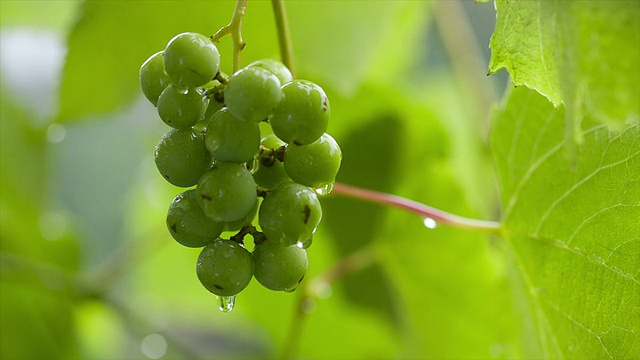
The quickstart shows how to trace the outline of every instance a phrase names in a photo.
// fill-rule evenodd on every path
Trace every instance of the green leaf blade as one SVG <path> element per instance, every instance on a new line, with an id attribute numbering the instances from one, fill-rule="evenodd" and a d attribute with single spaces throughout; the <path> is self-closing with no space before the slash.
<path id="1" fill-rule="evenodd" d="M 640 130 L 638 124 L 630 124 L 621 131 L 613 131 L 587 117 L 582 133 L 583 143 L 578 146 L 576 160 L 568 158 L 562 134 L 565 113 L 563 108 L 556 109 L 542 97 L 527 89 L 515 89 L 506 106 L 497 114 L 493 140 L 503 191 L 504 224 L 505 234 L 530 296 L 545 356 L 567 358 L 623 358 L 631 356 L 640 349 L 640 293 L 640 221 Z"/>
<path id="2" fill-rule="evenodd" d="M 555 105 L 564 104 L 567 108 L 567 117 L 571 124 L 579 125 L 583 111 L 590 113 L 597 121 L 620 126 L 630 117 L 640 114 L 640 39 L 640 4 L 636 1 L 522 1 L 496 0 L 497 15 L 496 29 L 489 44 L 493 54 L 489 66 L 489 74 L 494 73 L 505 67 L 516 85 L 524 85 L 547 97 Z"/>

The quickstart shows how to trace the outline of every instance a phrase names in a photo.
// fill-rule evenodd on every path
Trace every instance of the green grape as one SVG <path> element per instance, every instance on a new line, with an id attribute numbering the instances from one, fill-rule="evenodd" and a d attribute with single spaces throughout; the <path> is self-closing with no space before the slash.
<path id="1" fill-rule="evenodd" d="M 260 284 L 269 289 L 277 291 L 291 291 L 295 290 L 304 277 L 308 266 L 308 260 L 306 251 L 298 246 L 282 246 L 278 243 L 270 240 L 265 240 L 257 245 L 253 251 L 254 269 L 254 275 Z"/>
<path id="2" fill-rule="evenodd" d="M 256 187 L 251 175 L 244 165 L 233 163 L 219 163 L 200 178 L 196 189 L 198 202 L 207 216 L 216 221 L 220 221 L 227 222 L 239 220 L 246 216 L 252 208 L 257 200 Z"/>
<path id="3" fill-rule="evenodd" d="M 259 223 L 262 230 L 268 238 L 279 243 L 283 246 L 289 246 L 308 239 L 312 236 L 321 220 L 322 214 L 322 209 L 318 199 L 314 191 L 305 186 L 295 183 L 290 182 L 280 184 L 275 188 L 266 196 L 261 205 L 259 211 Z"/>
<path id="4" fill-rule="evenodd" d="M 292 81 L 293 77 L 289 69 L 285 65 L 278 61 L 271 59 L 263 59 L 250 63 L 246 68 L 253 67 L 259 67 L 267 70 L 274 74 L 279 80 L 282 85 L 286 84 Z"/>
<path id="5" fill-rule="evenodd" d="M 161 119 L 169 126 L 180 129 L 187 129 L 191 127 L 201 120 L 207 107 L 209 100 L 195 88 L 190 88 L 187 93 L 183 93 L 176 91 L 173 85 L 169 85 L 162 93 L 159 98 L 157 104 L 158 113 Z"/>
<path id="6" fill-rule="evenodd" d="M 179 89 L 185 89 L 205 85 L 213 79 L 219 70 L 220 60 L 220 55 L 215 45 L 206 36 L 196 33 L 181 33 L 170 40 L 165 49 L 164 62 L 165 71 L 173 83 L 177 85 Z"/>
<path id="7" fill-rule="evenodd" d="M 272 156 L 268 157 L 260 157 L 259 160 L 258 169 L 252 174 L 256 183 L 266 189 L 271 189 L 283 182 L 290 180 L 285 171 L 283 163 L 277 160 Z M 271 134 L 264 137 L 261 141 L 261 145 L 269 149 L 276 149 L 286 144 L 272 134 Z"/>
<path id="8" fill-rule="evenodd" d="M 196 269 L 197 276 L 199 280 L 206 289 L 212 293 L 219 296 L 230 296 L 235 295 L 244 289 L 249 283 L 253 275 L 254 270 L 253 257 L 242 245 L 234 241 L 222 239 L 218 238 L 208 245 L 204 247 L 197 260 Z"/>
<path id="9" fill-rule="evenodd" d="M 164 71 L 163 58 L 163 51 L 156 53 L 147 59 L 142 65 L 139 71 L 139 78 L 142 91 L 146 98 L 155 106 L 157 105 L 158 99 L 163 90 L 170 84 L 170 80 Z"/>
<path id="10" fill-rule="evenodd" d="M 219 237 L 223 230 L 225 224 L 221 222 L 215 222 L 206 216 L 198 204 L 195 190 L 191 189 L 177 195 L 172 202 L 169 208 L 166 220 L 167 226 L 173 238 L 179 243 L 188 247 L 202 247 Z"/>
<path id="11" fill-rule="evenodd" d="M 255 218 L 258 212 L 259 206 L 259 201 L 256 201 L 252 209 L 248 212 L 246 216 L 239 220 L 224 223 L 224 231 L 238 231 L 244 227 L 251 224 Z"/>
<path id="12" fill-rule="evenodd" d="M 308 145 L 299 146 L 291 144 L 287 146 L 284 159 L 284 167 L 288 176 L 294 181 L 300 184 L 316 188 L 320 188 L 328 184 L 333 183 L 340 167 L 342 155 L 340 148 L 335 140 L 330 135 L 325 133 L 316 141 Z"/>
<path id="13" fill-rule="evenodd" d="M 195 185 L 202 174 L 203 174 L 210 168 L 212 160 L 210 155 L 205 146 L 203 134 L 195 132 L 191 129 L 185 130 L 174 129 L 163 136 L 154 149 L 155 162 L 159 171 L 167 181 L 176 186 L 183 187 L 187 187 Z"/>
<path id="14" fill-rule="evenodd" d="M 282 96 L 281 85 L 276 75 L 265 69 L 259 67 L 243 68 L 236 72 L 229 80 L 225 88 L 224 93 L 225 102 L 228 109 L 236 118 L 246 121 L 259 122 L 267 119 L 273 112 L 280 101 Z"/>
<path id="15" fill-rule="evenodd" d="M 330 108 L 328 99 L 325 93 L 321 87 L 311 82 L 303 80 L 295 80 L 282 87 L 282 99 L 269 120 L 274 132 L 280 139 L 289 144 L 304 145 L 309 144 L 319 139 L 322 134 L 326 131 L 330 115 Z"/>
<path id="16" fill-rule="evenodd" d="M 194 127 L 195 128 L 204 132 L 206 131 L 206 127 L 209 119 L 218 111 L 222 109 L 224 105 L 224 99 L 219 99 L 215 96 L 211 96 L 208 102 L 207 108 L 204 115 Z"/>
<path id="17" fill-rule="evenodd" d="M 260 131 L 258 123 L 243 121 L 236 118 L 225 108 L 212 115 L 209 119 L 205 136 L 205 143 L 208 149 L 216 160 L 224 162 L 230 162 L 243 163 L 252 159 L 258 153 L 260 142 Z"/>

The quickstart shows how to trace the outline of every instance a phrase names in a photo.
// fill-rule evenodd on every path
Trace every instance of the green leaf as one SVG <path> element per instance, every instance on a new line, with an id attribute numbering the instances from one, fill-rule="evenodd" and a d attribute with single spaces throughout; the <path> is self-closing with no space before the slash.
<path id="1" fill-rule="evenodd" d="M 544 98 L 531 90 L 520 88 L 513 91 L 504 107 L 496 113 L 493 143 L 502 189 L 504 235 L 529 296 L 532 313 L 538 327 L 540 356 L 544 358 L 627 358 L 640 352 L 640 281 L 640 131 L 637 121 L 618 131 L 613 131 L 589 117 L 584 120 L 583 143 L 578 146 L 575 159 L 567 156 L 563 134 L 565 108 L 555 108 Z"/>
<path id="2" fill-rule="evenodd" d="M 489 73 L 495 73 L 504 67 L 511 74 L 515 85 L 524 85 L 541 93 L 557 106 L 564 103 L 569 127 L 575 136 L 579 130 L 583 109 L 598 121 L 621 126 L 628 117 L 640 114 L 640 28 L 640 1 L 520 1 L 496 0 L 497 16 L 496 29 L 491 40 L 492 57 L 489 66 Z"/>

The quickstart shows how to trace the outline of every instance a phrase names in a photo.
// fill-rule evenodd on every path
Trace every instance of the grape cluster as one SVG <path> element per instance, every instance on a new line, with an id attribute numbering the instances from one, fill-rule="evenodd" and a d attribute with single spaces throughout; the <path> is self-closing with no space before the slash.
<path id="1" fill-rule="evenodd" d="M 321 87 L 309 81 L 293 79 L 291 72 L 282 63 L 268 59 L 256 61 L 228 77 L 220 72 L 220 55 L 215 45 L 204 35 L 193 33 L 182 33 L 170 40 L 165 49 L 151 56 L 140 68 L 140 83 L 144 95 L 156 108 L 161 119 L 173 129 L 163 136 L 155 148 L 155 162 L 161 175 L 171 184 L 189 189 L 177 195 L 169 207 L 166 223 L 173 238 L 186 247 L 203 247 L 197 261 L 196 270 L 198 278 L 205 288 L 219 297 L 232 297 L 244 289 L 254 276 L 265 288 L 280 291 L 294 291 L 304 276 L 308 265 L 306 249 L 311 245 L 313 235 L 322 218 L 322 209 L 317 196 L 329 192 L 339 169 L 342 155 L 338 144 L 326 131 L 330 114 L 329 100 Z M 254 238 L 253 252 L 249 252 L 244 245 L 244 237 L 249 234 Z M 224 232 L 236 233 L 226 239 L 221 237 Z M 257 215 L 260 230 L 252 225 Z M 261 132 L 260 122 L 270 124 L 263 127 Z"/>

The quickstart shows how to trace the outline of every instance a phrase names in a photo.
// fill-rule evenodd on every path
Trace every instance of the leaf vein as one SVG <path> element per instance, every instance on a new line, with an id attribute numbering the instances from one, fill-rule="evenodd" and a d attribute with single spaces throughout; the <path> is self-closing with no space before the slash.
<path id="1" fill-rule="evenodd" d="M 566 243 L 568 245 L 570 245 L 577 234 L 580 232 L 584 225 L 585 225 L 594 218 L 609 210 L 611 210 L 620 207 L 636 207 L 640 206 L 640 204 L 628 204 L 618 203 L 601 209 L 584 219 L 576 229 L 571 235 Z"/>
<path id="2" fill-rule="evenodd" d="M 596 175 L 602 170 L 608 169 L 622 164 L 628 162 L 631 158 L 640 154 L 640 151 L 635 153 L 631 157 L 627 157 L 621 160 L 611 164 L 604 166 L 599 167 L 584 178 L 572 186 L 566 191 L 555 201 L 551 204 L 542 216 L 538 223 L 533 235 L 538 235 L 542 226 L 547 220 L 552 211 L 574 191 L 591 179 Z"/>
<path id="3" fill-rule="evenodd" d="M 601 335 L 597 334 L 594 330 L 583 324 L 564 311 L 556 304 L 550 300 L 545 298 L 545 300 L 551 308 L 555 310 L 560 314 L 566 318 L 571 322 L 584 330 L 596 338 L 606 353 L 610 357 L 608 358 L 614 359 L 614 356 L 610 352 L 602 339 Z"/>
<path id="4" fill-rule="evenodd" d="M 514 192 L 510 198 L 507 206 L 504 213 L 504 217 L 505 221 L 508 218 L 516 204 L 520 193 L 525 185 L 531 178 L 534 173 L 539 169 L 541 165 L 562 148 L 562 147 L 567 140 L 563 140 L 548 151 L 542 156 L 531 166 L 527 170 L 518 184 Z M 583 131 L 583 135 L 587 135 L 591 133 L 599 130 L 606 127 L 606 125 L 598 125 Z"/>
<path id="5" fill-rule="evenodd" d="M 560 239 L 552 239 L 538 236 L 534 234 L 530 234 L 529 237 L 533 239 L 537 240 L 555 247 L 562 250 L 568 251 L 585 259 L 597 265 L 600 265 L 609 270 L 621 276 L 630 280 L 635 284 L 640 285 L 640 281 L 634 276 L 606 263 L 604 259 L 594 256 L 588 254 L 583 252 L 579 249 L 570 247 Z"/>

